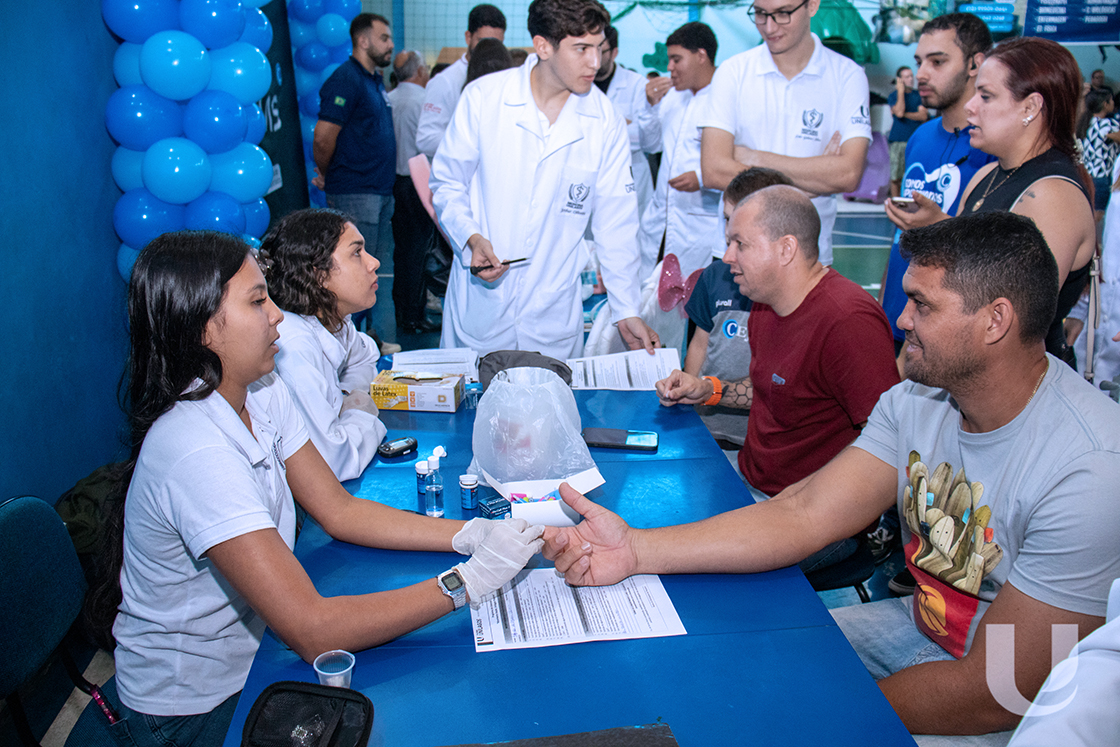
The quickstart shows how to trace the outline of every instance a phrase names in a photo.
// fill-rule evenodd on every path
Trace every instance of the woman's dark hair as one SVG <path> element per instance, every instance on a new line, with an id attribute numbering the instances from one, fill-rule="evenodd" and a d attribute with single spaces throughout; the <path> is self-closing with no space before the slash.
<path id="1" fill-rule="evenodd" d="M 472 52 L 468 65 L 467 75 L 464 87 L 473 81 L 485 75 L 507 69 L 514 65 L 509 51 L 500 40 L 489 38 L 481 39 Z"/>
<path id="2" fill-rule="evenodd" d="M 563 39 L 569 37 L 578 37 L 603 31 L 610 24 L 610 14 L 603 5 L 595 0 L 533 0 L 528 9 L 528 30 L 531 37 L 541 36 L 554 47 L 558 47 Z"/>
<path id="3" fill-rule="evenodd" d="M 341 328 L 343 321 L 337 310 L 337 298 L 322 285 L 334 266 L 333 254 L 348 222 L 354 222 L 350 216 L 336 210 L 311 208 L 294 212 L 281 219 L 262 240 L 261 251 L 270 296 L 281 310 L 318 318 L 332 334 Z"/>
<path id="4" fill-rule="evenodd" d="M 1087 137 L 1089 125 L 1094 116 L 1102 111 L 1105 105 L 1108 101 L 1113 99 L 1113 95 L 1107 89 L 1092 89 L 1085 95 L 1085 110 L 1082 114 L 1078 122 L 1076 134 L 1078 139 L 1083 139 Z"/>
<path id="5" fill-rule="evenodd" d="M 1077 103 L 1081 88 L 1080 70 L 1073 55 L 1059 43 L 1046 39 L 1031 37 L 1021 37 L 1002 42 L 988 56 L 987 60 L 998 60 L 1008 71 L 1006 84 L 1016 101 L 1022 101 L 1032 93 L 1037 93 L 1043 98 L 1043 113 L 1052 146 L 1075 161 L 1077 156 L 1074 134 Z"/>
<path id="6" fill-rule="evenodd" d="M 86 619 L 99 643 L 112 650 L 111 630 L 121 599 L 119 576 L 123 560 L 124 500 L 143 441 L 154 422 L 181 400 L 197 401 L 208 397 L 222 381 L 222 368 L 219 356 L 202 343 L 206 326 L 218 311 L 231 279 L 252 255 L 250 246 L 234 235 L 209 231 L 187 231 L 163 234 L 150 242 L 141 252 L 132 270 L 128 300 L 130 347 L 127 367 L 121 382 L 122 403 L 128 415 L 130 452 L 118 493 L 106 503 L 106 535 L 96 574 L 97 579 L 86 599 Z"/>

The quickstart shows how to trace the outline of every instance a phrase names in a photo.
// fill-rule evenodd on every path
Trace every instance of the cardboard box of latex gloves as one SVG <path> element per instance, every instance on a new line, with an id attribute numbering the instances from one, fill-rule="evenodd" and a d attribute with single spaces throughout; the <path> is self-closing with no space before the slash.
<path id="1" fill-rule="evenodd" d="M 444 412 L 455 412 L 463 396 L 463 376 L 417 371 L 390 371 L 381 371 L 370 385 L 370 395 L 378 409 Z"/>

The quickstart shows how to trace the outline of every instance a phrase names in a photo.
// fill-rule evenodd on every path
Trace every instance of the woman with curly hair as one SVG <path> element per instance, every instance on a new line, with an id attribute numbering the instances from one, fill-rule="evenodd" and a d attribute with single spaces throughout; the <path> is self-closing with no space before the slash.
<path id="1" fill-rule="evenodd" d="M 379 262 L 366 251 L 363 237 L 349 217 L 335 210 L 306 209 L 285 216 L 263 239 L 261 252 L 264 259 L 270 295 L 286 315 L 281 323 L 276 366 L 281 379 L 287 384 L 304 419 L 313 442 L 339 480 L 356 479 L 370 462 L 386 432 L 368 391 L 375 374 L 379 353 L 374 339 L 358 331 L 349 316 L 375 305 Z"/>

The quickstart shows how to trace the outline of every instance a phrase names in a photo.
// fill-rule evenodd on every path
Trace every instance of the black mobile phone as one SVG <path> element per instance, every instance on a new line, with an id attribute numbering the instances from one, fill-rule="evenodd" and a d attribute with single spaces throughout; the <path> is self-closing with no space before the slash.
<path id="1" fill-rule="evenodd" d="M 383 457 L 387 458 L 399 456 L 413 452 L 417 449 L 417 440 L 412 437 L 404 437 L 390 441 L 384 442 L 378 446 L 378 453 Z"/>
<path id="2" fill-rule="evenodd" d="M 654 432 L 604 428 L 584 428 L 582 432 L 583 438 L 589 447 L 625 449 L 653 452 L 658 450 L 658 434 Z"/>

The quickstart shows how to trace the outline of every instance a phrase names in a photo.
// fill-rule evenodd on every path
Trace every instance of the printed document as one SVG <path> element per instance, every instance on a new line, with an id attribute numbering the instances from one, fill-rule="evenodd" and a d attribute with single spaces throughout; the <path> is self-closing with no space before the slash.
<path id="1" fill-rule="evenodd" d="M 637 575 L 608 587 L 569 587 L 552 567 L 522 571 L 496 595 L 471 611 L 476 652 L 561 645 L 600 640 L 610 640 L 685 635 L 686 631 L 658 575 Z"/>
<path id="2" fill-rule="evenodd" d="M 656 381 L 667 377 L 672 370 L 681 368 L 679 353 L 675 348 L 658 348 L 652 356 L 644 350 L 640 350 L 586 358 L 568 359 L 566 363 L 572 371 L 572 389 L 599 389 L 629 391 L 644 390 L 654 390 Z"/>

